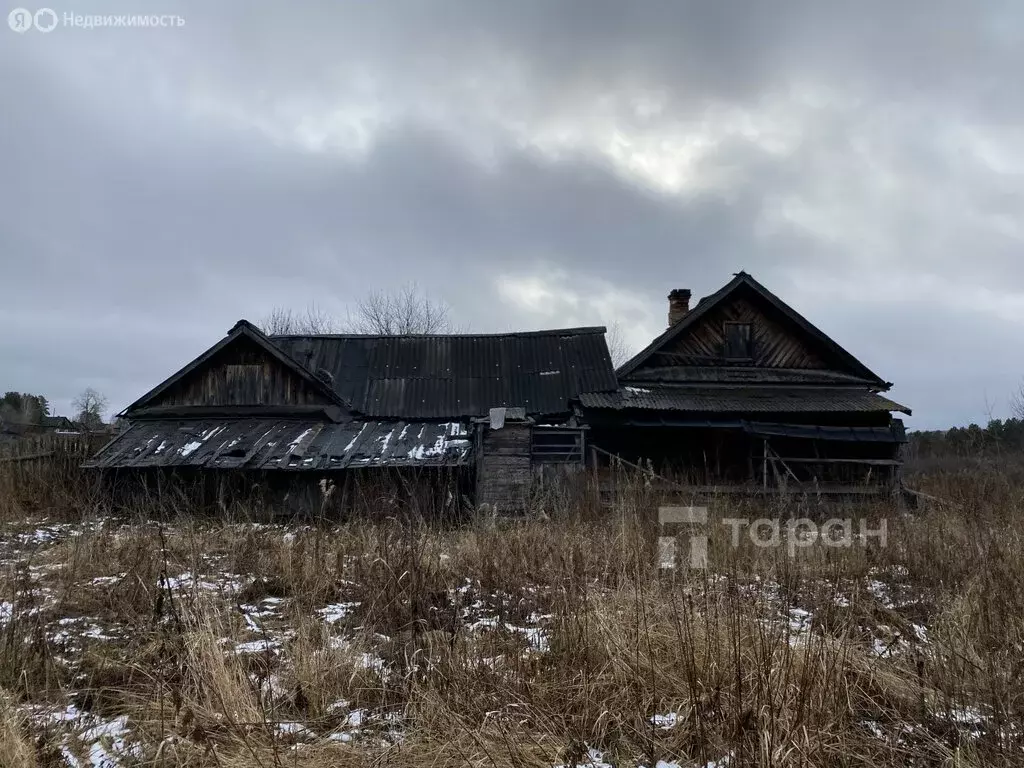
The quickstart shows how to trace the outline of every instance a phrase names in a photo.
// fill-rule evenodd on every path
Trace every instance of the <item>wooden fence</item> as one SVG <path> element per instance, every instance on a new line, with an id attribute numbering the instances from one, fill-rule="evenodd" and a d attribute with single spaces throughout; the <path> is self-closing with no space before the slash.
<path id="1" fill-rule="evenodd" d="M 48 434 L 29 436 L 0 442 L 0 464 L 18 464 L 49 459 L 60 459 L 66 461 L 78 460 L 84 462 L 98 451 L 113 436 L 106 433 L 50 433 Z"/>

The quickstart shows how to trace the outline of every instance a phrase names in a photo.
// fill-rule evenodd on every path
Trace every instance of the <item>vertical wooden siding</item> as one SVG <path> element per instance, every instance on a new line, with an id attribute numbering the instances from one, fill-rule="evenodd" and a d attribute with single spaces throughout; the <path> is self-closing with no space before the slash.
<path id="1" fill-rule="evenodd" d="M 326 398 L 314 390 L 302 379 L 255 345 L 239 343 L 231 346 L 209 361 L 207 365 L 186 377 L 151 405 L 239 406 L 244 405 L 303 405 L 324 403 Z"/>

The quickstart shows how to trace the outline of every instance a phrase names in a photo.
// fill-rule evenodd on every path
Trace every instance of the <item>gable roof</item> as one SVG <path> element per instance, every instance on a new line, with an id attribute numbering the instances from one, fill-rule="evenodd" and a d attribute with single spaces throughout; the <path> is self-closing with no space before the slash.
<path id="1" fill-rule="evenodd" d="M 663 347 L 697 325 L 701 319 L 730 298 L 738 290 L 749 289 L 775 309 L 804 333 L 815 341 L 840 363 L 846 372 L 884 390 L 892 386 L 875 374 L 856 358 L 800 314 L 744 271 L 740 271 L 723 288 L 699 301 L 696 307 L 681 320 L 670 327 L 645 348 L 617 370 L 619 378 L 629 378 L 640 366 L 651 358 Z"/>
<path id="2" fill-rule="evenodd" d="M 253 324 L 243 319 L 237 322 L 222 339 L 171 376 L 146 393 L 122 411 L 118 416 L 128 416 L 160 396 L 171 387 L 196 370 L 225 348 L 242 338 L 248 338 L 279 363 L 324 396 L 328 401 L 347 408 L 351 406 L 327 384 L 286 354 Z"/>
<path id="3" fill-rule="evenodd" d="M 44 428 L 54 428 L 58 429 L 65 428 L 72 428 L 76 426 L 68 417 L 62 416 L 43 416 L 40 422 L 40 426 Z"/>
<path id="4" fill-rule="evenodd" d="M 274 336 L 271 341 L 308 370 L 325 369 L 332 377 L 335 393 L 350 402 L 356 411 L 374 418 L 437 419 L 485 416 L 492 407 L 523 407 L 529 415 L 570 413 L 571 403 L 583 392 L 614 391 L 618 386 L 602 326 L 500 334 L 402 335 L 358 335 Z"/>

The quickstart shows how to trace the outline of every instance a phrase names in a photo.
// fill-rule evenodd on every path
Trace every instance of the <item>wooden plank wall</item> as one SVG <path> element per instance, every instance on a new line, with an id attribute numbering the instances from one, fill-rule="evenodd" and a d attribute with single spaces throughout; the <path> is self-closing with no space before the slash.
<path id="1" fill-rule="evenodd" d="M 215 357 L 204 367 L 186 377 L 151 405 L 223 405 L 227 406 L 250 405 L 296 405 L 323 404 L 326 398 L 314 390 L 303 380 L 255 345 L 235 344 Z"/>
<path id="2" fill-rule="evenodd" d="M 507 424 L 497 431 L 486 428 L 481 439 L 482 457 L 478 468 L 477 489 L 477 505 L 488 504 L 496 513 L 521 513 L 525 508 L 532 481 L 530 450 L 531 440 L 530 426 L 525 425 Z"/>
<path id="3" fill-rule="evenodd" d="M 759 307 L 745 298 L 737 297 L 732 301 L 716 309 L 664 351 L 672 355 L 659 355 L 654 362 L 659 365 L 703 365 L 727 364 L 722 356 L 725 343 L 725 322 L 752 323 L 754 338 L 753 360 L 744 364 L 762 367 L 824 369 L 829 366 L 807 343 L 777 321 L 765 315 Z"/>

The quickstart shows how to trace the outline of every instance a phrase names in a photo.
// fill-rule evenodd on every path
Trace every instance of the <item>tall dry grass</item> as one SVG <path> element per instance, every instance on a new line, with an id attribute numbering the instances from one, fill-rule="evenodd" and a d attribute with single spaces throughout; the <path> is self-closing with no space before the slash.
<path id="1" fill-rule="evenodd" d="M 0 764 L 6 768 L 37 768 L 38 764 L 36 748 L 29 736 L 27 719 L 6 695 L 0 694 Z"/>
<path id="2" fill-rule="evenodd" d="M 949 501 L 913 512 L 891 504 L 846 507 L 841 514 L 887 526 L 888 540 L 847 547 L 759 548 L 746 537 L 735 547 L 723 517 L 823 517 L 840 513 L 791 498 L 766 507 L 725 499 L 711 502 L 710 571 L 658 572 L 650 495 L 640 478 L 600 517 L 587 500 L 547 501 L 547 519 L 437 526 L 418 514 L 397 519 L 283 527 L 234 522 L 186 513 L 154 519 L 144 507 L 114 517 L 92 496 L 53 511 L 50 521 L 27 520 L 24 507 L 4 506 L 0 598 L 12 616 L 0 629 L 0 686 L 10 692 L 10 704 L 0 711 L 0 765 L 58 765 L 65 744 L 80 750 L 85 726 L 55 722 L 40 713 L 73 705 L 89 723 L 123 720 L 128 730 L 116 758 L 124 765 L 185 766 L 554 765 L 586 763 L 595 749 L 613 766 L 656 764 L 754 766 L 1016 766 L 1024 755 L 1024 590 L 1024 507 L 1016 475 L 1002 467 L 917 478 L 923 490 Z"/>

